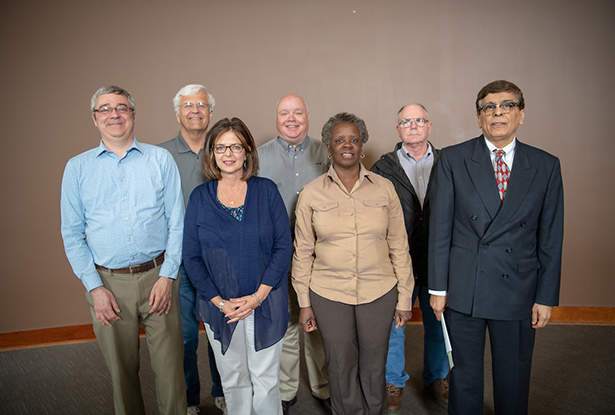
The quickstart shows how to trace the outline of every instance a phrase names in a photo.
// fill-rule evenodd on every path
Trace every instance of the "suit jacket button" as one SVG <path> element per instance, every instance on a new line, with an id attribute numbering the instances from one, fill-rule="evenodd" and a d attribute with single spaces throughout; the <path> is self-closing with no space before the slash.
<path id="1" fill-rule="evenodd" d="M 523 221 L 520 225 L 521 227 L 525 227 L 526 225 L 525 221 L 524 223 Z"/>
<path id="2" fill-rule="evenodd" d="M 511 253 L 512 251 L 512 247 L 511 249 L 510 247 L 506 249 L 507 254 L 508 253 Z"/>
<path id="3" fill-rule="evenodd" d="M 489 243 L 483 243 L 482 246 L 486 248 L 489 247 Z"/>
<path id="4" fill-rule="evenodd" d="M 474 221 L 476 221 L 478 218 L 478 216 L 476 215 L 474 215 L 470 218 Z"/>
<path id="5" fill-rule="evenodd" d="M 504 274 L 501 276 L 505 279 L 506 279 L 510 276 L 508 274 Z"/>

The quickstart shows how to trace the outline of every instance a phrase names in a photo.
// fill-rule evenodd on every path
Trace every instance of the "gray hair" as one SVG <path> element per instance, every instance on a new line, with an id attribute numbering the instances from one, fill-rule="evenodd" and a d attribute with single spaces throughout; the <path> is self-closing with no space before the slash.
<path id="1" fill-rule="evenodd" d="M 173 99 L 173 103 L 176 114 L 179 114 L 179 110 L 180 102 L 182 96 L 190 95 L 194 95 L 202 92 L 206 94 L 208 98 L 209 110 L 211 112 L 213 112 L 215 105 L 215 98 L 211 94 L 207 92 L 205 86 L 198 84 L 189 84 L 180 89 L 177 93 Z"/>
<path id="2" fill-rule="evenodd" d="M 359 130 L 360 135 L 362 143 L 366 143 L 369 137 L 366 126 L 364 121 L 353 114 L 342 112 L 331 117 L 324 125 L 322 129 L 322 140 L 326 145 L 330 145 L 331 141 L 331 131 L 334 125 L 341 122 L 347 122 L 355 124 Z"/>
<path id="3" fill-rule="evenodd" d="M 109 86 L 102 87 L 98 89 L 91 99 L 91 112 L 94 113 L 96 101 L 101 95 L 110 94 L 117 94 L 125 96 L 129 102 L 132 108 L 133 114 L 136 113 L 136 105 L 133 99 L 129 93 L 124 89 L 118 86 L 111 85 Z"/>
<path id="4" fill-rule="evenodd" d="M 419 106 L 424 110 L 427 115 L 427 118 L 429 118 L 429 114 L 425 106 L 419 103 L 411 103 L 413 104 L 408 104 L 401 107 L 399 111 L 397 113 L 397 120 L 399 124 L 399 116 L 402 111 L 408 106 L 411 105 L 415 105 Z"/>

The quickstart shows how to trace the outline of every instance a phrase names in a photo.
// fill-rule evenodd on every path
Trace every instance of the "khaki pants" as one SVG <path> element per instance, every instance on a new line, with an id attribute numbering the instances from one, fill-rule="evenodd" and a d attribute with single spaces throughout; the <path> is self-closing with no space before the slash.
<path id="1" fill-rule="evenodd" d="M 282 400 L 288 401 L 293 399 L 296 395 L 299 387 L 300 369 L 300 344 L 299 307 L 296 293 L 289 280 L 289 310 L 290 318 L 286 334 L 283 339 L 283 345 L 280 366 L 280 392 Z M 304 349 L 310 387 L 313 395 L 321 399 L 329 398 L 329 380 L 326 361 L 321 339 L 320 332 L 317 330 L 310 333 L 304 333 Z"/>
<path id="2" fill-rule="evenodd" d="M 91 294 L 86 292 L 86 299 L 91 309 L 94 331 L 112 378 L 115 409 L 116 415 L 145 415 L 139 379 L 139 322 L 145 330 L 153 370 L 155 374 L 158 405 L 160 414 L 167 415 L 186 415 L 186 393 L 183 369 L 183 347 L 178 295 L 180 280 L 173 282 L 173 302 L 169 314 L 150 314 L 149 298 L 152 287 L 159 277 L 160 266 L 151 270 L 140 274 L 116 274 L 110 271 L 98 271 L 105 287 L 113 293 L 121 311 L 118 315 L 123 319 L 112 323 L 113 327 L 103 326 L 96 317 Z"/>

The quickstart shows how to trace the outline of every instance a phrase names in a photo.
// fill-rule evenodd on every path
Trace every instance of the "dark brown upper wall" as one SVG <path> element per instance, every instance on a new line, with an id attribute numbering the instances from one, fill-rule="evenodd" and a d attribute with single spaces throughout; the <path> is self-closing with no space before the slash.
<path id="1" fill-rule="evenodd" d="M 428 108 L 433 126 L 431 141 L 440 148 L 479 135 L 473 102 L 479 89 L 494 79 L 510 79 L 523 89 L 527 103 L 525 123 L 518 132 L 520 140 L 556 154 L 562 162 L 566 196 L 566 230 L 561 297 L 561 305 L 615 306 L 610 249 L 614 245 L 613 188 L 609 176 L 614 175 L 612 125 L 614 47 L 614 4 L 611 0 L 575 2 L 520 0 L 507 2 L 482 0 L 418 2 L 408 1 L 251 1 L 111 2 L 14 2 L 4 5 L 0 20 L 2 151 L 3 202 L 1 208 L 3 239 L 1 253 L 4 269 L 0 294 L 0 332 L 90 323 L 91 319 L 84 298 L 84 288 L 72 272 L 64 254 L 60 233 L 59 197 L 62 172 L 68 158 L 98 145 L 100 138 L 89 113 L 89 99 L 99 86 L 116 83 L 130 91 L 137 103 L 136 137 L 143 142 L 158 143 L 174 137 L 179 130 L 170 101 L 179 88 L 188 83 L 204 83 L 217 100 L 214 118 L 237 116 L 245 121 L 260 144 L 276 136 L 274 109 L 279 97 L 293 92 L 305 97 L 311 111 L 311 135 L 318 138 L 325 119 L 339 111 L 353 112 L 365 119 L 372 139 L 366 144 L 367 167 L 396 144 L 395 113 L 404 103 L 421 102 Z"/>

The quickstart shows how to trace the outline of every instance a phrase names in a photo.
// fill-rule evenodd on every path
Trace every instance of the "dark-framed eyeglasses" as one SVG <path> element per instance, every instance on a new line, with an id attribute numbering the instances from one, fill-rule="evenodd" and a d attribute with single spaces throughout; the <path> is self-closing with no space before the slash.
<path id="1" fill-rule="evenodd" d="M 195 102 L 197 103 L 190 102 L 186 102 L 180 106 L 186 111 L 190 111 L 196 108 L 196 109 L 204 111 L 206 110 L 209 111 L 209 106 L 207 103 L 203 102 Z"/>
<path id="2" fill-rule="evenodd" d="M 399 125 L 403 128 L 408 128 L 412 125 L 413 121 L 417 127 L 424 127 L 429 121 L 428 119 L 422 118 L 406 118 L 408 119 L 403 119 L 399 121 L 398 125 Z"/>
<path id="3" fill-rule="evenodd" d="M 499 107 L 502 113 L 506 114 L 510 113 L 513 109 L 519 105 L 517 102 L 508 101 L 498 104 L 491 103 L 487 103 L 484 105 L 479 107 L 479 110 L 485 115 L 491 115 L 497 110 L 495 109 Z"/>
<path id="4" fill-rule="evenodd" d="M 133 110 L 133 108 L 122 104 L 121 104 L 116 107 L 106 106 L 102 106 L 97 109 L 94 110 L 94 112 L 97 112 L 103 115 L 110 115 L 112 114 L 114 110 L 119 114 L 125 114 Z"/>
<path id="5" fill-rule="evenodd" d="M 216 154 L 224 154 L 228 148 L 233 153 L 237 154 L 240 153 L 244 150 L 244 146 L 241 144 L 237 143 L 237 144 L 226 145 L 220 144 L 213 146 L 213 149 Z"/>

